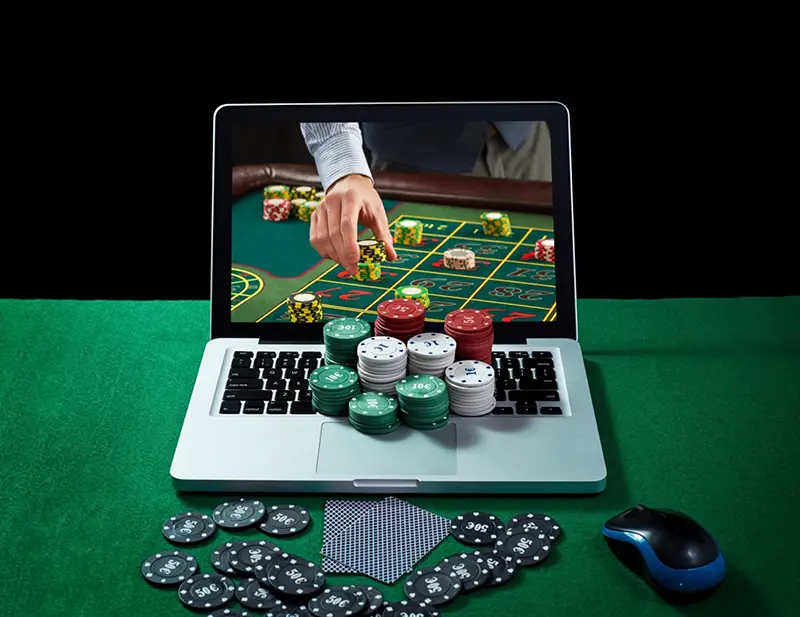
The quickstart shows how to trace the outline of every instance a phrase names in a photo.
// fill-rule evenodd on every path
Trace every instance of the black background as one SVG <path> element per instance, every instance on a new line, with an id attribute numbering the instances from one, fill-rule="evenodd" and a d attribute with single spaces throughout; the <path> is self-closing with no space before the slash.
<path id="1" fill-rule="evenodd" d="M 234 102 L 417 100 L 561 100 L 571 110 L 578 289 L 579 297 L 650 297 L 784 295 L 800 293 L 788 217 L 797 202 L 776 189 L 786 159 L 774 123 L 782 117 L 769 99 L 745 97 L 733 71 L 707 71 L 690 61 L 679 68 L 650 65 L 646 75 L 635 65 L 611 69 L 605 64 L 553 71 L 535 81 L 492 77 L 496 87 L 475 90 L 475 77 L 465 81 L 456 69 L 449 84 L 417 75 L 413 85 L 398 71 L 390 80 L 377 71 L 369 73 L 369 88 L 364 87 L 364 74 L 325 79 L 303 62 L 301 67 L 254 59 L 214 59 L 212 54 L 163 53 L 104 45 L 60 46 L 53 44 L 37 48 L 8 69 L 7 80 L 15 94 L 12 113 L 7 115 L 4 146 L 8 168 L 2 219 L 3 264 L 0 297 L 176 299 L 208 298 L 209 280 L 212 114 L 218 104 Z"/>

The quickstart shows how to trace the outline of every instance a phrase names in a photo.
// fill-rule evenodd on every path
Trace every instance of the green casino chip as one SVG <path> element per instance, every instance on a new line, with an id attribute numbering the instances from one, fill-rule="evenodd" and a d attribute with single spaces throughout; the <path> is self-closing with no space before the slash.
<path id="1" fill-rule="evenodd" d="M 358 376 L 357 372 L 345 366 L 337 365 L 325 365 L 314 370 L 309 377 L 309 381 L 312 391 L 318 389 L 322 391 L 335 391 L 350 387 L 358 382 Z"/>
<path id="2" fill-rule="evenodd" d="M 410 399 L 435 399 L 447 393 L 447 388 L 445 382 L 437 377 L 430 375 L 416 374 L 418 375 L 411 375 L 399 381 L 396 387 L 399 396 Z"/>

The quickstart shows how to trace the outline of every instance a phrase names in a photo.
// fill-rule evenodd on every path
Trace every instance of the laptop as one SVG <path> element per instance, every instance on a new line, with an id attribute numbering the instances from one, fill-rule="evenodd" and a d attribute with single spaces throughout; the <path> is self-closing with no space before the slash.
<path id="1" fill-rule="evenodd" d="M 222 105 L 213 118 L 213 187 L 211 329 L 171 465 L 172 482 L 178 491 L 381 494 L 596 494 L 605 488 L 606 467 L 577 330 L 569 111 L 559 102 L 534 103 L 308 104 Z M 375 184 L 392 225 L 405 218 L 423 221 L 425 241 L 417 246 L 397 246 L 399 261 L 385 263 L 380 282 L 356 282 L 332 261 L 322 259 L 308 244 L 308 222 L 294 215 L 284 220 L 264 220 L 263 203 L 275 185 L 321 187 L 315 166 L 299 163 L 283 152 L 303 155 L 300 123 L 355 122 L 362 126 L 404 122 L 448 123 L 457 122 L 536 122 L 550 133 L 550 181 L 455 179 L 445 172 L 375 171 Z M 323 322 L 345 316 L 374 322 L 378 299 L 390 298 L 399 284 L 428 285 L 430 306 L 425 315 L 425 331 L 442 332 L 447 311 L 471 307 L 493 317 L 494 341 L 491 356 L 496 372 L 495 409 L 476 418 L 451 413 L 447 425 L 430 432 L 403 426 L 386 435 L 362 434 L 344 417 L 327 416 L 315 411 L 307 377 L 324 361 Z M 287 296 L 309 290 L 322 297 L 323 323 L 293 323 L 287 315 Z M 475 250 L 479 271 L 441 270 L 442 254 L 449 245 Z M 488 209 L 508 213 L 512 235 L 491 237 L 481 232 L 481 214 Z M 557 261 L 536 252 L 537 238 L 557 242 Z"/>

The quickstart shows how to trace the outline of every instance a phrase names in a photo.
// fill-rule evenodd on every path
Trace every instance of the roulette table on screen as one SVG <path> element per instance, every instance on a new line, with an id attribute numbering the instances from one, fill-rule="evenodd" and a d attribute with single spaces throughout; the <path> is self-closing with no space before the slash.
<path id="1" fill-rule="evenodd" d="M 232 202 L 231 320 L 239 322 L 289 322 L 284 301 L 289 294 L 311 290 L 322 299 L 325 320 L 347 316 L 373 320 L 379 303 L 394 296 L 395 287 L 411 285 L 427 288 L 431 303 L 425 319 L 441 323 L 450 311 L 469 307 L 490 313 L 496 321 L 550 321 L 556 319 L 555 265 L 534 258 L 536 240 L 553 237 L 553 220 L 547 200 L 549 184 L 469 178 L 466 182 L 454 183 L 452 177 L 441 175 L 376 173 L 376 187 L 383 200 L 391 230 L 402 219 L 413 218 L 423 223 L 423 243 L 412 246 L 396 246 L 398 260 L 383 263 L 380 281 L 356 281 L 333 261 L 322 259 L 308 242 L 309 224 L 294 217 L 284 221 L 262 220 L 263 188 L 267 181 L 240 189 Z M 488 237 L 483 232 L 480 216 L 483 211 L 507 211 L 513 228 L 510 236 Z M 463 247 L 475 253 L 477 266 L 470 271 L 460 271 L 444 268 L 443 251 Z M 314 182 L 313 172 L 283 175 L 268 182 L 295 185 Z M 372 238 L 372 231 L 360 228 L 359 238 Z"/>

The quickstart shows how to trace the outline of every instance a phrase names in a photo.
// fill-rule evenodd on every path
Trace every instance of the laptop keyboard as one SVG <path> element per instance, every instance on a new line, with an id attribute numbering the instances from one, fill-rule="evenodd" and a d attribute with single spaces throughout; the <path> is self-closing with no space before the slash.
<path id="1" fill-rule="evenodd" d="M 309 373 L 324 363 L 321 351 L 258 351 L 234 351 L 219 412 L 223 415 L 259 415 L 263 414 L 282 415 L 315 415 L 311 401 L 312 397 L 307 378 Z M 495 396 L 497 403 L 492 414 L 501 416 L 562 415 L 556 375 L 552 353 L 548 351 L 493 351 L 492 363 L 497 372 Z"/>

